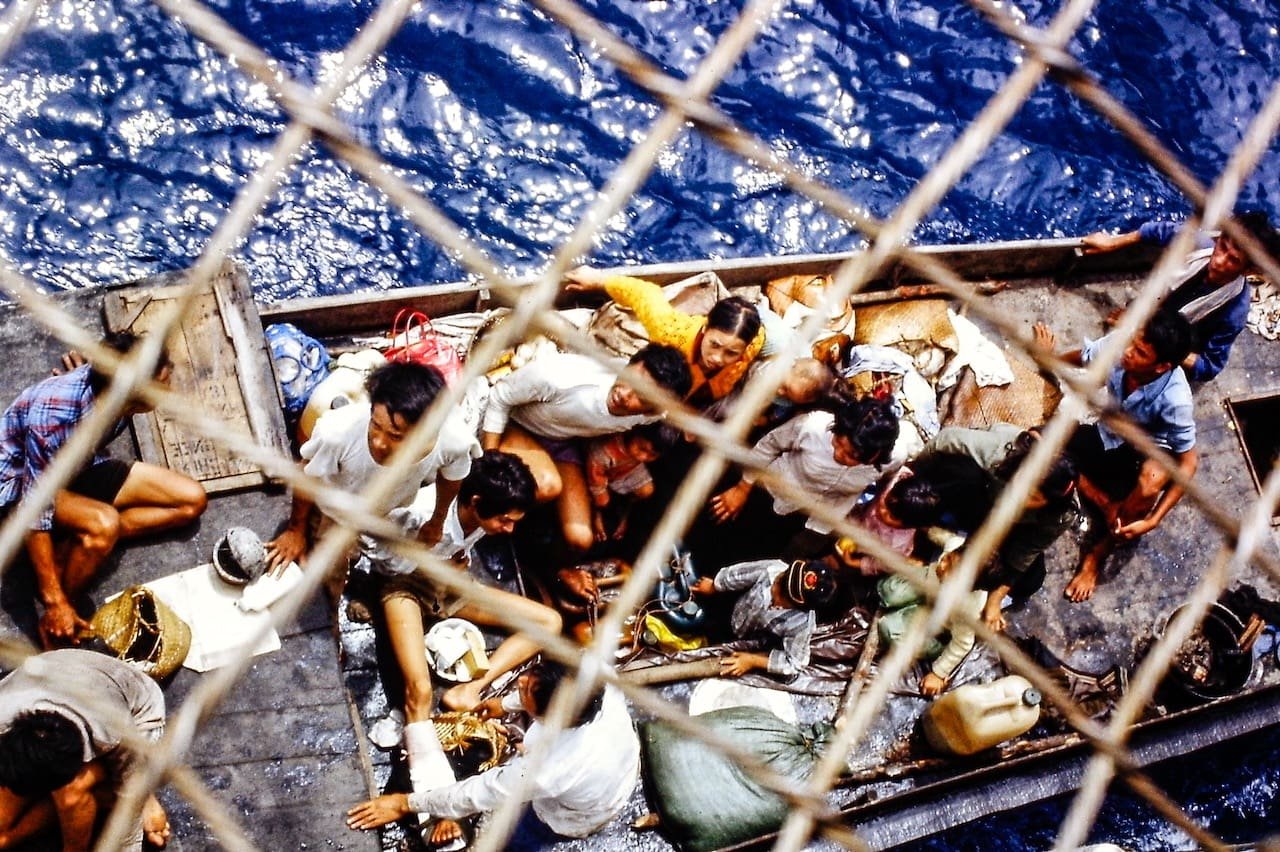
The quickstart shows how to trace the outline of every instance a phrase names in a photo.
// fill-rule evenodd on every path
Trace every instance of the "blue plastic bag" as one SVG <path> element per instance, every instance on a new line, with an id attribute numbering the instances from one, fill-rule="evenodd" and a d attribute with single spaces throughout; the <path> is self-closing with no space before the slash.
<path id="1" fill-rule="evenodd" d="M 291 418 L 300 415 L 315 387 L 330 374 L 330 355 L 322 344 L 290 323 L 280 323 L 268 326 L 264 332 L 271 352 L 274 371 L 282 396 L 285 411 Z"/>

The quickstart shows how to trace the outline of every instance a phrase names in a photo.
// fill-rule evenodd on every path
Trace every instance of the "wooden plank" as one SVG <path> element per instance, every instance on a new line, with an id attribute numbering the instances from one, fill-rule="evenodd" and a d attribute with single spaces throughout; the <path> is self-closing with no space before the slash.
<path id="1" fill-rule="evenodd" d="M 170 337 L 169 348 L 174 364 L 172 388 L 200 404 L 208 415 L 253 438 L 256 443 L 287 453 L 289 445 L 266 344 L 247 278 L 230 262 L 192 298 L 180 327 Z M 259 486 L 267 480 L 257 464 L 232 456 L 203 436 L 190 433 L 160 411 L 134 416 L 133 426 L 142 459 L 184 472 L 201 482 L 210 494 Z M 104 298 L 104 313 L 109 329 L 147 333 L 171 306 L 178 291 L 164 286 L 142 286 L 113 291 Z"/>

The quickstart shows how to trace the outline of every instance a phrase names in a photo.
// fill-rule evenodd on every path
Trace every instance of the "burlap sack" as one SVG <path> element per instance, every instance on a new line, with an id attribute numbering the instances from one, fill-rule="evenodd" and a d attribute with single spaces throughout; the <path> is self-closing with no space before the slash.
<path id="1" fill-rule="evenodd" d="M 871 344 L 896 348 L 913 355 L 925 347 L 937 347 L 953 354 L 958 351 L 959 341 L 947 313 L 948 304 L 946 300 L 934 299 L 914 299 L 860 307 L 856 309 L 857 321 L 854 337 L 854 344 Z"/>
<path id="2" fill-rule="evenodd" d="M 1006 357 L 1014 376 L 1013 382 L 1005 386 L 979 387 L 972 370 L 963 370 L 953 393 L 945 421 L 945 425 L 971 428 L 986 429 L 999 422 L 1011 423 L 1025 429 L 1041 426 L 1050 419 L 1062 397 L 1060 390 L 1040 374 L 1034 364 L 1019 353 L 1006 351 Z"/>

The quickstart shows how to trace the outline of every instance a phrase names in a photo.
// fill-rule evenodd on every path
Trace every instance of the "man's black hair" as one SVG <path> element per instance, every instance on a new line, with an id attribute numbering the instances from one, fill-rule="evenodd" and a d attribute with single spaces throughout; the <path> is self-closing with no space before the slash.
<path id="1" fill-rule="evenodd" d="M 673 426 L 664 422 L 654 422 L 633 428 L 627 437 L 640 438 L 648 442 L 656 453 L 665 454 L 675 447 L 681 438 L 681 432 Z"/>
<path id="2" fill-rule="evenodd" d="M 949 452 L 933 452 L 908 462 L 915 485 L 906 491 L 913 494 L 904 510 L 911 514 L 910 500 L 916 501 L 919 511 L 924 512 L 926 484 L 937 494 L 937 513 L 927 524 L 939 526 L 958 532 L 970 532 L 978 528 L 986 517 L 994 503 L 995 491 L 990 476 L 976 461 L 966 454 Z M 891 504 L 890 511 L 900 517 Z M 910 523 L 909 526 L 920 526 L 925 524 Z"/>
<path id="3" fill-rule="evenodd" d="M 101 344 L 122 356 L 127 356 L 141 340 L 141 337 L 128 330 L 124 331 L 109 332 L 102 337 Z M 95 394 L 100 393 L 110 384 L 111 378 L 110 374 L 100 370 L 90 362 L 89 386 Z M 153 373 L 153 377 L 159 376 L 164 369 L 173 365 L 167 347 L 162 347 L 159 360 Z"/>
<path id="4" fill-rule="evenodd" d="M 676 396 L 682 398 L 687 396 L 692 385 L 692 373 L 684 355 L 677 348 L 667 345 L 650 343 L 641 349 L 632 356 L 628 364 L 642 365 L 654 382 Z"/>
<path id="5" fill-rule="evenodd" d="M 461 503 L 468 503 L 476 497 L 475 508 L 481 518 L 492 518 L 513 511 L 527 512 L 535 503 L 536 484 L 533 476 L 525 462 L 515 455 L 497 450 L 489 450 L 472 463 L 471 471 L 462 481 L 458 498 Z"/>
<path id="6" fill-rule="evenodd" d="M 531 689 L 531 695 L 536 713 L 540 716 L 545 715 L 551 703 L 556 688 L 572 674 L 563 664 L 558 661 L 543 657 L 525 672 L 535 680 Z M 571 728 L 579 727 L 593 720 L 601 712 L 603 701 L 603 691 L 597 687 L 596 691 L 579 712 L 566 727 Z"/>
<path id="7" fill-rule="evenodd" d="M 735 296 L 720 300 L 708 311 L 706 328 L 722 331 L 732 335 L 744 343 L 750 344 L 758 334 L 762 324 L 757 307 L 744 298 Z"/>
<path id="8" fill-rule="evenodd" d="M 371 405 L 384 405 L 389 415 L 401 417 L 409 425 L 415 424 L 430 407 L 438 395 L 445 387 L 445 380 L 439 370 L 433 367 L 410 362 L 393 362 L 381 366 L 371 374 L 366 383 Z"/>
<path id="9" fill-rule="evenodd" d="M 1143 339 L 1152 347 L 1159 362 L 1179 366 L 1190 352 L 1193 344 L 1192 326 L 1189 321 L 1177 311 L 1162 306 L 1148 321 L 1142 333 Z"/>
<path id="10" fill-rule="evenodd" d="M 861 464 L 881 465 L 889 459 L 899 434 L 899 422 L 889 402 L 868 398 L 857 400 L 842 397 L 834 400 L 832 407 L 834 416 L 833 433 L 849 440 Z"/>
<path id="11" fill-rule="evenodd" d="M 85 741 L 81 732 L 69 718 L 55 712 L 44 710 L 33 710 L 20 713 L 0 736 L 0 785 L 23 797 L 46 795 L 67 785 L 84 766 Z"/>
<path id="12" fill-rule="evenodd" d="M 1259 242 L 1270 257 L 1275 262 L 1280 263 L 1280 231 L 1273 227 L 1266 212 L 1259 210 L 1253 210 L 1241 213 L 1234 217 L 1236 223 L 1240 226 Z"/>

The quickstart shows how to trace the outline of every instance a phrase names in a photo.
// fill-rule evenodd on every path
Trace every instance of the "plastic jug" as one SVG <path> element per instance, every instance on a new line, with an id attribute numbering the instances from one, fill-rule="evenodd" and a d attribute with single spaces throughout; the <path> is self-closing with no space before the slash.
<path id="1" fill-rule="evenodd" d="M 1039 717 L 1041 696 L 1026 679 L 1016 675 L 1011 675 L 986 684 L 970 684 L 952 691 L 933 703 L 924 716 L 923 725 L 926 738 L 935 749 L 955 755 L 969 755 L 998 744 L 1024 733 L 1034 726 Z"/>

